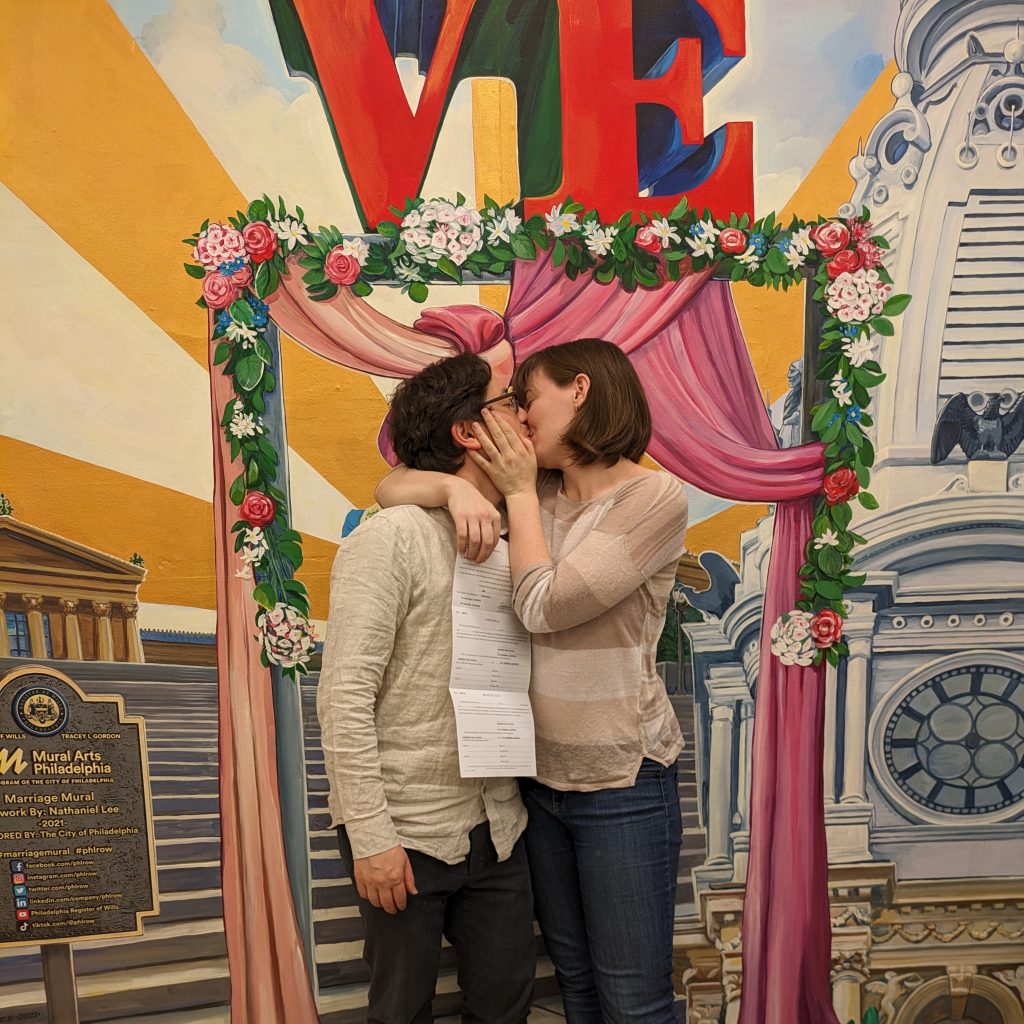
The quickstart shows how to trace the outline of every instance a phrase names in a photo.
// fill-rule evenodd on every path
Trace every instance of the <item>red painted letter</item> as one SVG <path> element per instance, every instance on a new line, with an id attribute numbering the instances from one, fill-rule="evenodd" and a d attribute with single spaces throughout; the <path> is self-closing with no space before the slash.
<path id="1" fill-rule="evenodd" d="M 326 103 L 329 107 L 356 202 L 367 229 L 383 220 L 392 219 L 388 205 L 403 205 L 405 197 L 418 196 L 447 103 L 452 74 L 474 0 L 448 0 L 439 38 L 415 114 L 411 111 L 372 0 L 295 0 L 295 6 L 316 65 Z"/>
<path id="2" fill-rule="evenodd" d="M 659 104 L 671 110 L 679 120 L 684 144 L 700 144 L 704 139 L 700 40 L 680 38 L 674 62 L 663 77 L 638 80 L 634 78 L 632 4 L 626 0 L 600 4 L 590 0 L 559 0 L 562 115 L 562 184 L 554 195 L 526 200 L 527 215 L 544 211 L 570 194 L 576 200 L 599 210 L 604 220 L 612 220 L 628 209 L 671 211 L 681 196 L 639 197 L 636 112 L 637 104 Z M 709 207 L 717 213 L 753 211 L 752 125 L 746 122 L 727 125 L 727 140 L 721 161 L 708 180 L 688 194 L 691 207 Z M 727 57 L 744 54 L 743 0 L 707 0 L 703 5 L 716 21 Z"/>

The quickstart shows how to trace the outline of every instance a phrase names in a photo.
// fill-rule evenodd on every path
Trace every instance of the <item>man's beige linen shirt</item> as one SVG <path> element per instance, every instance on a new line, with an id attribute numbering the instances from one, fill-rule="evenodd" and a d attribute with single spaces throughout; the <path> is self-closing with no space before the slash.
<path id="1" fill-rule="evenodd" d="M 469 831 L 486 819 L 500 861 L 508 857 L 527 820 L 514 778 L 464 779 L 460 776 L 455 718 L 449 691 L 452 648 L 451 594 L 456 548 L 454 525 L 446 510 L 399 506 L 377 513 L 342 541 L 332 570 L 330 614 L 317 697 L 329 787 L 329 807 L 333 825 L 345 825 L 355 858 L 370 856 L 401 845 L 448 863 L 457 863 L 469 853 Z"/>

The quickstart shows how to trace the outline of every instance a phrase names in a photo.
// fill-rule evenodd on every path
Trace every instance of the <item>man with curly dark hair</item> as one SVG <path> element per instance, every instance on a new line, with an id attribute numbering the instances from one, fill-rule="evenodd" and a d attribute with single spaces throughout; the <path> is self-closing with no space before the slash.
<path id="1" fill-rule="evenodd" d="M 496 1024 L 520 1024 L 528 1016 L 535 962 L 531 887 L 522 838 L 527 817 L 514 778 L 463 779 L 460 775 L 455 718 L 448 690 L 452 651 L 451 592 L 456 554 L 456 530 L 448 510 L 401 506 L 376 513 L 342 541 L 332 573 L 330 615 L 318 692 L 318 709 L 330 789 L 329 806 L 345 862 L 356 885 L 365 934 L 364 955 L 371 968 L 368 1021 L 383 1024 L 429 1023 L 443 935 L 456 951 L 465 1018 Z M 393 448 L 404 466 L 458 475 L 472 482 L 496 507 L 503 500 L 488 478 L 464 453 L 479 446 L 472 429 L 486 405 L 519 429 L 516 400 L 485 360 L 468 352 L 433 364 L 399 385 L 391 401 L 390 431 Z"/>

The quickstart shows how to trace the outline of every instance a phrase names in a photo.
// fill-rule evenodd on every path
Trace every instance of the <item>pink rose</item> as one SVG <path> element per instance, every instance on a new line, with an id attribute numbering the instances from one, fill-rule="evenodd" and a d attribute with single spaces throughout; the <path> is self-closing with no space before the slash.
<path id="1" fill-rule="evenodd" d="M 277 250 L 277 239 L 275 233 L 265 221 L 256 221 L 244 226 L 242 233 L 245 248 L 254 263 L 261 263 L 273 258 Z"/>
<path id="2" fill-rule="evenodd" d="M 210 309 L 218 310 L 226 308 L 239 297 L 240 291 L 233 279 L 222 275 L 217 270 L 207 274 L 203 280 L 202 285 L 203 297 Z"/>
<path id="3" fill-rule="evenodd" d="M 253 277 L 252 267 L 248 263 L 232 274 L 230 279 L 240 290 L 248 287 L 252 283 Z"/>
<path id="4" fill-rule="evenodd" d="M 334 246 L 327 255 L 324 267 L 325 276 L 336 285 L 351 285 L 359 278 L 361 269 L 357 259 L 343 252 L 342 246 Z"/>
<path id="5" fill-rule="evenodd" d="M 192 254 L 196 261 L 208 267 L 215 267 L 232 259 L 245 257 L 246 251 L 242 234 L 227 226 L 215 223 L 210 225 L 200 236 Z"/>
<path id="6" fill-rule="evenodd" d="M 722 230 L 718 239 L 718 245 L 722 252 L 728 254 L 741 254 L 747 249 L 748 241 L 746 234 L 742 230 L 730 227 Z"/>
<path id="7" fill-rule="evenodd" d="M 661 252 L 661 241 L 650 226 L 643 225 L 637 231 L 634 239 L 634 243 L 638 248 L 651 253 Z"/>
<path id="8" fill-rule="evenodd" d="M 864 256 L 859 250 L 843 249 L 829 260 L 826 267 L 829 278 L 833 280 L 843 273 L 856 271 L 864 265 Z"/>
<path id="9" fill-rule="evenodd" d="M 842 637 L 843 622 L 841 616 L 832 609 L 822 609 L 812 619 L 810 625 L 810 631 L 815 644 L 819 648 L 829 648 Z"/>
<path id="10" fill-rule="evenodd" d="M 246 494 L 239 509 L 240 518 L 254 527 L 263 527 L 272 522 L 276 513 L 276 507 L 272 498 L 260 492 L 252 491 Z"/>
<path id="11" fill-rule="evenodd" d="M 810 230 L 810 238 L 818 251 L 825 257 L 833 256 L 842 250 L 846 249 L 850 241 L 850 233 L 848 227 L 837 221 L 827 221 L 822 224 L 813 226 Z"/>

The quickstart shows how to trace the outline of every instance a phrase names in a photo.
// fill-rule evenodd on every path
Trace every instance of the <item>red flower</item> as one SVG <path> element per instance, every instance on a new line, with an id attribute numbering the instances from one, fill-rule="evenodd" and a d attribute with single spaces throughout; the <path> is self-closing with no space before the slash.
<path id="1" fill-rule="evenodd" d="M 246 494 L 240 507 L 239 512 L 240 518 L 254 527 L 263 527 L 272 522 L 276 513 L 276 505 L 272 498 L 260 492 L 253 491 Z"/>
<path id="2" fill-rule="evenodd" d="M 860 491 L 860 486 L 855 473 L 852 469 L 844 467 L 826 475 L 824 479 L 822 491 L 828 504 L 832 506 L 846 502 Z"/>
<path id="3" fill-rule="evenodd" d="M 652 253 L 660 252 L 662 246 L 660 240 L 651 227 L 644 225 L 637 230 L 634 240 L 634 244 L 639 248 L 645 251 Z"/>
<path id="4" fill-rule="evenodd" d="M 882 263 L 883 251 L 880 246 L 869 239 L 857 242 L 857 248 L 863 258 L 863 264 L 866 269 L 873 269 Z"/>
<path id="5" fill-rule="evenodd" d="M 359 278 L 361 269 L 359 262 L 356 258 L 343 252 L 342 246 L 338 245 L 331 249 L 326 258 L 324 269 L 325 276 L 336 285 L 351 285 Z"/>
<path id="6" fill-rule="evenodd" d="M 844 249 L 839 252 L 828 262 L 826 267 L 829 278 L 833 280 L 845 272 L 853 272 L 861 268 L 864 264 L 864 254 L 858 250 Z"/>
<path id="7" fill-rule="evenodd" d="M 242 235 L 246 251 L 254 263 L 261 263 L 273 258 L 277 250 L 277 239 L 275 233 L 265 221 L 255 221 L 245 226 L 242 230 Z"/>
<path id="8" fill-rule="evenodd" d="M 819 648 L 828 648 L 838 641 L 842 637 L 843 622 L 841 616 L 836 612 L 830 609 L 823 609 L 813 616 L 810 626 L 811 634 L 815 644 Z"/>
<path id="9" fill-rule="evenodd" d="M 723 229 L 720 233 L 718 240 L 719 247 L 723 253 L 732 254 L 741 254 L 747 249 L 748 241 L 746 234 L 741 230 L 732 227 Z"/>
<path id="10" fill-rule="evenodd" d="M 837 221 L 827 221 L 822 224 L 813 226 L 810 230 L 810 237 L 817 250 L 825 257 L 830 257 L 847 248 L 850 241 L 850 231 L 845 225 Z"/>
<path id="11" fill-rule="evenodd" d="M 203 296 L 209 308 L 214 310 L 225 309 L 239 297 L 240 292 L 238 287 L 231 278 L 225 277 L 216 270 L 207 274 L 203 280 L 202 285 Z"/>
<path id="12" fill-rule="evenodd" d="M 230 280 L 241 289 L 246 288 L 252 283 L 253 277 L 252 267 L 248 264 L 232 274 Z"/>

